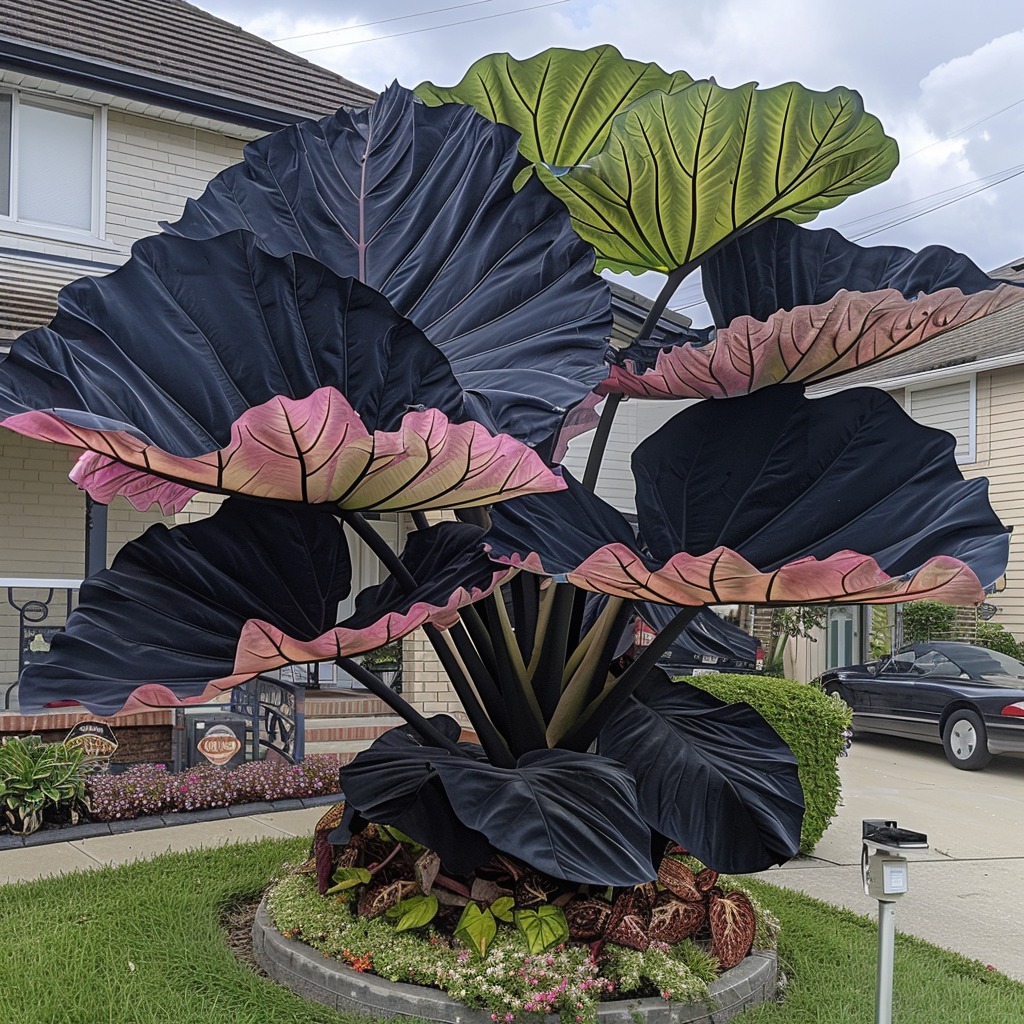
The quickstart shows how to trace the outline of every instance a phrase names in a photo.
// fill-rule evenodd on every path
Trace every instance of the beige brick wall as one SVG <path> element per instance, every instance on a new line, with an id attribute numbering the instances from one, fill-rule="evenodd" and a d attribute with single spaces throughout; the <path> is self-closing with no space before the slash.
<path id="1" fill-rule="evenodd" d="M 158 231 L 158 221 L 178 219 L 187 198 L 198 196 L 217 173 L 241 159 L 243 143 L 203 129 L 160 121 L 111 109 L 108 118 L 107 143 L 107 186 L 106 231 L 108 241 L 126 250 L 138 239 Z"/>

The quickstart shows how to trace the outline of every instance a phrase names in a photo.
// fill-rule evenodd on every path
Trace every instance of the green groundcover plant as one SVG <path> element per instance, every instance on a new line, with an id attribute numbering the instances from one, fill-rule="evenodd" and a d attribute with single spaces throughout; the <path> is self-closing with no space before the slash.
<path id="1" fill-rule="evenodd" d="M 18 834 L 29 834 L 38 830 L 46 822 L 57 824 L 75 824 L 88 809 L 87 778 L 93 767 L 87 754 L 79 748 L 58 744 L 46 744 L 34 736 L 19 737 L 13 736 L 0 741 L 0 833 L 6 830 Z"/>
<path id="2" fill-rule="evenodd" d="M 841 784 L 837 762 L 847 749 L 845 732 L 851 724 L 852 713 L 846 705 L 827 696 L 819 688 L 782 678 L 722 674 L 695 676 L 691 682 L 727 703 L 743 701 L 754 707 L 786 742 L 796 757 L 800 781 L 806 801 L 800 839 L 800 852 L 806 856 L 811 853 L 835 815 L 841 798 Z"/>

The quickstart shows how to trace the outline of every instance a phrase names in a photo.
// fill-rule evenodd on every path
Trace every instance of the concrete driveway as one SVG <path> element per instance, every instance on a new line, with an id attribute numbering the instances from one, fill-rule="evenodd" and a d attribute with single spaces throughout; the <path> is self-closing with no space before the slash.
<path id="1" fill-rule="evenodd" d="M 929 835 L 930 850 L 909 853 L 909 891 L 896 904 L 896 928 L 990 965 L 1012 977 L 1024 982 L 1024 946 L 1021 921 L 1024 904 L 1024 759 L 997 757 L 984 771 L 963 772 L 948 764 L 940 746 L 862 735 L 855 740 L 849 756 L 839 761 L 844 795 L 840 810 L 812 856 L 760 874 L 764 880 L 876 918 L 878 902 L 863 895 L 860 877 L 861 819 L 884 818 Z"/>

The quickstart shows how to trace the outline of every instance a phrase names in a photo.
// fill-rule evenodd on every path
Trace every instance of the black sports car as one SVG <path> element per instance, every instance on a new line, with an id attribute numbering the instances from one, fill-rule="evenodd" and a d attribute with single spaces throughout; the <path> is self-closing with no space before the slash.
<path id="1" fill-rule="evenodd" d="M 875 662 L 830 670 L 818 680 L 826 693 L 837 695 L 852 707 L 854 731 L 878 733 L 942 743 L 947 758 L 957 769 L 981 770 L 996 753 L 1024 753 L 1024 664 L 1011 657 L 982 647 L 959 642 L 932 642 L 909 645 Z"/>

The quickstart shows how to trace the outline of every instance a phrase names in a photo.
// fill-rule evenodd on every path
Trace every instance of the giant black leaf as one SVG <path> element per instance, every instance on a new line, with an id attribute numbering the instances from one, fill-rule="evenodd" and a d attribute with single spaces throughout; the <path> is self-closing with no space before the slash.
<path id="1" fill-rule="evenodd" d="M 828 301 L 841 289 L 863 293 L 893 288 L 909 299 L 946 288 L 957 288 L 966 295 L 990 289 L 997 284 L 962 254 L 941 245 L 931 245 L 918 252 L 895 246 L 860 247 L 832 229 L 808 229 L 776 217 L 727 242 L 707 259 L 701 269 L 702 285 L 716 325 L 727 326 L 736 316 L 747 315 L 764 322 L 775 312 Z"/>
<path id="2" fill-rule="evenodd" d="M 517 154 L 517 134 L 463 106 L 425 107 L 406 90 L 392 85 L 369 110 L 294 125 L 247 146 L 244 162 L 219 174 L 198 200 L 189 200 L 182 218 L 167 231 L 202 239 L 241 227 L 256 232 L 266 250 L 281 255 L 296 251 L 312 255 L 340 274 L 354 276 L 380 291 L 445 353 L 463 387 L 476 393 L 501 430 L 536 445 L 553 436 L 567 408 L 581 400 L 607 373 L 602 358 L 611 323 L 608 285 L 593 274 L 594 252 L 573 232 L 566 209 L 534 179 L 516 193 L 512 184 L 525 163 Z"/>
<path id="3" fill-rule="evenodd" d="M 338 602 L 350 592 L 350 565 L 347 545 L 339 521 L 325 512 L 300 506 L 284 507 L 231 498 L 209 519 L 169 529 L 159 523 L 125 546 L 110 566 L 83 582 L 78 608 L 69 617 L 66 630 L 55 635 L 50 650 L 32 661 L 21 677 L 19 696 L 23 708 L 37 708 L 53 700 L 76 699 L 96 714 L 109 715 L 119 711 L 134 692 L 136 702 L 160 704 L 217 693 L 208 689 L 211 681 L 232 674 L 241 627 L 251 618 L 264 619 L 305 640 L 317 636 L 336 620 Z"/>
<path id="4" fill-rule="evenodd" d="M 522 756 L 514 769 L 499 768 L 488 763 L 450 758 L 433 764 L 462 823 L 486 835 L 494 846 L 555 877 L 577 882 L 601 885 L 633 885 L 652 880 L 656 874 L 650 860 L 651 834 L 638 812 L 635 783 L 628 771 L 616 762 L 596 755 L 553 749 L 532 751 Z"/>
<path id="5" fill-rule="evenodd" d="M 685 847 L 699 860 L 720 872 L 755 872 L 790 859 L 798 852 L 804 805 L 795 756 L 759 713 L 745 703 L 728 705 L 684 682 L 671 682 L 663 671 L 651 671 L 599 737 L 599 752 L 624 764 L 636 778 L 640 812 L 652 827 Z"/>
<path id="6" fill-rule="evenodd" d="M 655 558 L 665 560 L 681 550 L 697 556 L 721 547 L 732 549 L 763 571 L 809 556 L 823 558 L 845 549 L 872 556 L 889 575 L 907 574 L 939 554 L 966 562 L 986 587 L 1000 578 L 1006 565 L 1008 535 L 988 503 L 986 479 L 965 481 L 955 463 L 953 436 L 915 423 L 886 393 L 873 389 L 854 389 L 817 400 L 806 399 L 798 385 L 782 385 L 739 398 L 697 404 L 680 413 L 642 443 L 632 455 L 640 530 Z"/>
<path id="7" fill-rule="evenodd" d="M 51 324 L 20 337 L 0 367 L 0 416 L 53 409 L 63 422 L 98 430 L 122 430 L 177 455 L 195 456 L 220 448 L 230 441 L 232 424 L 244 413 L 278 396 L 300 399 L 327 385 L 340 391 L 370 430 L 394 430 L 410 407 L 428 406 L 458 420 L 465 418 L 464 395 L 444 357 L 378 293 L 350 277 L 340 277 L 307 255 L 272 257 L 260 249 L 253 234 L 237 231 L 203 242 L 157 235 L 135 244 L 130 262 L 105 278 L 82 278 L 61 291 L 58 312 Z"/>
<path id="8" fill-rule="evenodd" d="M 463 822 L 454 809 L 436 768 L 450 761 L 475 765 L 483 755 L 479 747 L 472 744 L 458 744 L 466 753 L 466 759 L 456 757 L 444 748 L 427 745 L 408 725 L 388 731 L 340 770 L 340 779 L 345 798 L 366 820 L 395 826 L 407 835 L 436 852 L 447 870 L 455 874 L 468 874 L 491 857 L 495 851 L 483 834 Z M 452 741 L 458 741 L 461 730 L 457 722 L 448 716 L 435 714 L 428 721 Z"/>
<path id="9" fill-rule="evenodd" d="M 496 505 L 491 511 L 491 525 L 484 539 L 495 558 L 553 574 L 568 573 L 604 545 L 616 542 L 638 551 L 634 529 L 618 510 L 585 488 L 563 469 L 566 489 L 558 492 L 524 496 Z"/>

